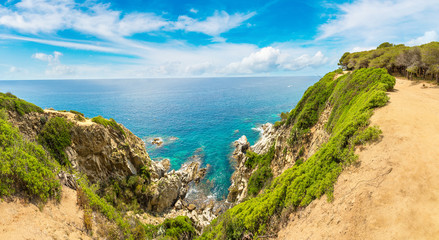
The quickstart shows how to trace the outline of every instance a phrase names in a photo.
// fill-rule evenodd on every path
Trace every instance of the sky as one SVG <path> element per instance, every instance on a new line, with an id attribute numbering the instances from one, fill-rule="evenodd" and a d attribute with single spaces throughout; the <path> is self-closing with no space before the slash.
<path id="1" fill-rule="evenodd" d="M 439 0 L 276 0 L 272 1 L 260 0 L 245 1 L 235 0 L 147 0 L 2 0 L 0 6 L 0 79 L 6 80 L 25 79 L 74 79 L 200 77 L 263 76 L 320 76 L 337 68 L 338 60 L 343 53 L 373 49 L 384 41 L 412 46 L 439 40 Z"/>

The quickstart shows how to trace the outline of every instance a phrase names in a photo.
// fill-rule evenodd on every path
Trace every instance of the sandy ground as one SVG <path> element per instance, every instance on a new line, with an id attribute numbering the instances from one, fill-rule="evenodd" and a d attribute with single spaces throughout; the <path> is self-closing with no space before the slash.
<path id="1" fill-rule="evenodd" d="M 376 110 L 371 120 L 373 125 L 379 125 L 383 132 L 383 137 L 381 141 L 358 150 L 359 158 L 359 163 L 346 169 L 339 178 L 335 186 L 334 201 L 328 204 L 325 196 L 315 201 L 306 208 L 292 215 L 287 226 L 279 232 L 278 239 L 439 239 L 439 88 L 419 83 L 398 79 L 394 91 L 389 93 L 390 101 L 388 105 Z"/>
<path id="2" fill-rule="evenodd" d="M 60 116 L 61 115 L 67 117 L 70 121 L 74 122 L 79 125 L 86 126 L 92 125 L 95 123 L 90 120 L 92 119 L 86 119 L 83 121 L 79 121 L 75 119 L 76 114 L 69 112 L 62 112 L 54 110 L 46 109 L 44 109 L 44 112 L 49 113 L 51 114 Z"/>
<path id="3" fill-rule="evenodd" d="M 76 191 L 75 191 L 64 186 L 62 197 L 60 204 L 49 202 L 41 212 L 35 205 L 17 200 L 13 202 L 0 202 L 0 239 L 75 239 L 91 239 L 86 233 L 82 231 L 83 227 L 83 220 L 82 222 L 83 213 L 76 204 Z"/>

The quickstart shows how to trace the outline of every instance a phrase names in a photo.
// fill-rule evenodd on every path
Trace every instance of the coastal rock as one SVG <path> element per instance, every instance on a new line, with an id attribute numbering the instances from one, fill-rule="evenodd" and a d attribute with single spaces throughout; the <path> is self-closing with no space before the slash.
<path id="1" fill-rule="evenodd" d="M 165 173 L 168 172 L 168 171 L 170 167 L 170 163 L 169 159 L 164 159 L 161 161 L 152 161 L 150 168 L 151 178 L 154 179 L 158 179 L 164 177 Z"/>
<path id="2" fill-rule="evenodd" d="M 235 170 L 231 178 L 231 185 L 229 188 L 229 193 L 227 199 L 228 202 L 236 202 L 242 201 L 245 197 L 246 190 L 249 177 L 251 176 L 252 170 L 247 168 L 245 165 L 246 156 L 246 152 L 250 149 L 250 144 L 244 135 L 232 144 L 236 147 L 231 157 L 232 162 L 235 166 Z"/>
<path id="3" fill-rule="evenodd" d="M 273 143 L 276 137 L 276 132 L 274 126 L 270 123 L 266 123 L 260 127 L 261 132 L 261 136 L 259 140 L 252 146 L 252 150 L 256 153 L 261 154 L 267 152 Z"/>
<path id="4" fill-rule="evenodd" d="M 163 140 L 160 138 L 154 138 L 151 142 L 152 145 L 157 145 L 159 147 L 163 144 Z"/>
<path id="5" fill-rule="evenodd" d="M 192 162 L 183 165 L 178 171 L 173 170 L 167 173 L 162 177 L 153 181 L 149 187 L 150 195 L 151 196 L 147 204 L 149 210 L 154 211 L 158 213 L 164 212 L 172 207 L 181 208 L 180 203 L 178 203 L 179 199 L 184 199 L 187 193 L 191 182 L 198 182 L 204 177 L 207 172 L 205 168 L 200 168 L 200 162 Z"/>
<path id="6" fill-rule="evenodd" d="M 276 129 L 271 123 L 266 123 L 260 127 L 261 133 L 260 139 L 251 147 L 244 135 L 234 143 L 235 149 L 231 156 L 231 160 L 235 167 L 235 170 L 231 178 L 231 185 L 229 188 L 229 193 L 227 197 L 227 202 L 236 204 L 244 200 L 247 195 L 247 188 L 248 182 L 253 172 L 253 169 L 248 169 L 245 165 L 247 158 L 245 154 L 249 149 L 258 154 L 264 154 L 274 145 L 274 155 L 270 167 L 275 178 L 287 169 L 293 166 L 296 160 L 301 158 L 305 161 L 315 153 L 322 144 L 328 141 L 330 135 L 326 131 L 325 126 L 328 120 L 332 110 L 331 106 L 327 105 L 322 113 L 321 113 L 317 122 L 310 130 L 308 136 L 304 137 L 301 143 L 292 147 L 288 141 L 292 126 L 282 125 Z"/>
<path id="7" fill-rule="evenodd" d="M 52 110 L 45 110 L 44 113 L 33 112 L 22 116 L 13 111 L 9 112 L 9 121 L 18 128 L 25 138 L 31 141 L 36 141 L 37 136 L 43 128 L 45 123 L 51 118 L 56 117 L 62 117 L 73 123 L 71 134 L 72 144 L 65 149 L 68 159 L 74 168 L 84 173 L 92 182 L 103 181 L 113 178 L 121 179 L 127 176 L 138 174 L 143 166 L 148 165 L 152 162 L 146 151 L 144 142 L 132 133 L 121 124 L 118 125 L 124 130 L 125 134 L 111 127 L 106 127 L 93 122 L 89 118 L 85 121 L 79 121 L 75 120 L 75 114 L 68 112 L 60 112 Z"/>
<path id="8" fill-rule="evenodd" d="M 190 211 L 192 211 L 196 209 L 196 206 L 193 204 L 188 204 L 190 205 L 186 208 Z"/>

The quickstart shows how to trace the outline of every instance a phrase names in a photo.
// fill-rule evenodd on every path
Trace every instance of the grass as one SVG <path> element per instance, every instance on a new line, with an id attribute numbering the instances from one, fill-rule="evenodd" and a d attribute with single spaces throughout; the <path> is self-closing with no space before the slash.
<path id="1" fill-rule="evenodd" d="M 34 143 L 26 141 L 20 134 L 17 128 L 13 127 L 6 119 L 2 118 L 0 120 L 0 196 L 10 196 L 14 194 L 21 194 L 28 198 L 44 202 L 53 197 L 59 200 L 61 195 L 61 186 L 57 176 L 57 165 L 46 153 L 42 147 Z M 6 110 L 2 109 L 3 114 Z"/>
<path id="2" fill-rule="evenodd" d="M 119 132 L 125 136 L 126 134 L 122 127 L 113 119 L 111 117 L 109 120 L 102 117 L 103 116 L 98 116 L 93 118 L 92 117 L 92 121 L 105 127 L 110 127 L 115 130 Z"/>
<path id="3" fill-rule="evenodd" d="M 10 111 L 16 111 L 18 114 L 22 116 L 28 113 L 32 112 L 36 112 L 43 113 L 44 111 L 39 107 L 35 105 L 24 100 L 18 98 L 14 95 L 10 93 L 0 93 L 0 108 L 6 109 Z"/>
<path id="4" fill-rule="evenodd" d="M 46 148 L 51 155 L 62 165 L 71 165 L 65 152 L 65 148 L 71 145 L 71 135 L 72 123 L 68 122 L 65 118 L 59 117 L 53 117 L 48 120 L 45 124 L 43 128 L 37 137 L 37 141 Z"/>
<path id="5" fill-rule="evenodd" d="M 307 90 L 301 101 L 291 112 L 285 124 L 292 124 L 292 132 L 290 138 L 290 143 L 298 143 L 300 139 L 316 121 L 328 102 L 333 109 L 326 127 L 331 136 L 327 143 L 322 145 L 318 151 L 306 161 L 295 165 L 273 180 L 271 184 L 259 195 L 235 206 L 213 221 L 209 227 L 199 239 L 240 239 L 245 235 L 256 238 L 267 233 L 270 229 L 269 223 L 272 218 L 278 218 L 282 211 L 289 208 L 295 209 L 307 205 L 313 200 L 327 194 L 328 200 L 332 200 L 333 186 L 344 166 L 355 161 L 357 157 L 354 152 L 355 145 L 359 143 L 358 139 L 372 140 L 378 131 L 368 129 L 369 120 L 374 108 L 385 105 L 388 100 L 386 91 L 392 89 L 395 83 L 395 79 L 387 73 L 386 69 L 361 69 L 333 80 L 335 72 L 329 73 L 318 82 Z"/>

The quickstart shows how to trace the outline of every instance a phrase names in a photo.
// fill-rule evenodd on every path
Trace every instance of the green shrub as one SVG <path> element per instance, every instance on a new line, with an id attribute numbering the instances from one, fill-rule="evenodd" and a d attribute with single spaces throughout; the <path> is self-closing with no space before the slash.
<path id="1" fill-rule="evenodd" d="M 296 208 L 307 205 L 313 200 L 327 193 L 328 201 L 332 199 L 333 186 L 344 166 L 356 160 L 355 149 L 356 139 L 373 139 L 377 132 L 367 127 L 374 107 L 382 106 L 389 98 L 384 97 L 386 91 L 393 88 L 396 79 L 388 75 L 386 69 L 361 69 L 333 80 L 334 73 L 329 73 L 313 86 L 308 89 L 302 99 L 291 113 L 288 119 L 298 133 L 304 132 L 313 125 L 324 107 L 329 103 L 333 108 L 326 129 L 332 134 L 327 143 L 322 145 L 317 152 L 305 162 L 301 159 L 297 160 L 295 165 L 273 180 L 269 186 L 265 188 L 264 192 L 239 204 L 228 210 L 214 221 L 210 225 L 199 239 L 221 239 L 230 238 L 228 229 L 232 229 L 233 235 L 230 239 L 239 238 L 246 233 L 255 238 L 266 233 L 270 219 L 275 218 L 286 208 Z"/>
<path id="2" fill-rule="evenodd" d="M 357 145 L 364 144 L 367 142 L 374 142 L 378 141 L 380 136 L 382 133 L 382 131 L 376 126 L 372 126 L 374 127 L 369 127 L 367 128 L 356 136 L 354 140 L 354 144 Z"/>
<path id="3" fill-rule="evenodd" d="M 63 165 L 69 165 L 70 163 L 67 156 L 65 152 L 65 148 L 71 145 L 71 135 L 72 123 L 68 122 L 65 118 L 59 117 L 55 117 L 49 119 L 37 137 L 38 142 L 46 148 L 51 155 Z"/>
<path id="4" fill-rule="evenodd" d="M 78 115 L 84 117 L 84 114 L 80 112 L 73 110 L 71 110 L 68 112 L 75 113 L 73 114 Z"/>
<path id="5" fill-rule="evenodd" d="M 248 187 L 248 195 L 253 196 L 259 193 L 260 190 L 267 184 L 267 180 L 270 179 L 273 175 L 270 167 L 268 166 L 262 166 L 256 170 L 251 176 L 249 180 Z"/>
<path id="6" fill-rule="evenodd" d="M 60 198 L 61 190 L 61 186 L 56 173 L 57 166 L 46 154 L 42 147 L 34 143 L 24 140 L 17 129 L 5 120 L 0 118 L 0 196 L 9 196 L 15 193 L 19 192 L 27 197 L 40 200 L 44 202 L 51 197 Z"/>
<path id="7" fill-rule="evenodd" d="M 196 234 L 195 229 L 192 224 L 192 221 L 186 216 L 179 216 L 173 219 L 166 219 L 162 224 L 165 230 L 165 236 L 167 236 L 173 239 L 192 239 Z"/>
<path id="8" fill-rule="evenodd" d="M 43 113 L 44 111 L 39 107 L 33 104 L 18 98 L 14 95 L 10 93 L 0 93 L 0 108 L 4 108 L 10 111 L 16 111 L 19 115 L 23 115 L 32 112 L 38 112 Z"/>
<path id="9" fill-rule="evenodd" d="M 123 129 L 114 119 L 110 118 L 110 120 L 108 120 L 102 117 L 103 116 L 98 116 L 93 118 L 92 117 L 92 121 L 96 123 L 104 126 L 105 127 L 110 127 L 115 130 L 123 134 L 124 135 L 126 135 L 124 130 Z"/>

